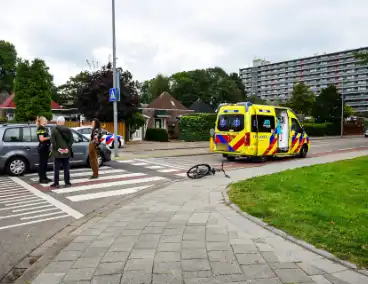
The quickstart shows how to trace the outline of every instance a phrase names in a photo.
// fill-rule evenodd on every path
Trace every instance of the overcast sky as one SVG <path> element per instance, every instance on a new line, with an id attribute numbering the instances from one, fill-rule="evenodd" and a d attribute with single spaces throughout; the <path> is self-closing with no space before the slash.
<path id="1" fill-rule="evenodd" d="M 227 0 L 136 0 L 132 1 L 116 0 L 116 29 L 118 66 L 129 69 L 137 80 L 150 79 L 158 73 L 169 75 L 178 71 L 215 66 L 223 67 L 226 71 L 238 72 L 239 68 L 250 65 L 254 57 L 262 57 L 274 62 L 321 53 L 368 46 L 367 18 L 368 0 Z M 40 57 L 45 59 L 51 70 L 56 84 L 64 83 L 69 77 L 88 67 L 86 59 L 98 61 L 100 65 L 104 65 L 112 54 L 111 7 L 111 0 L 1 0 L 0 38 L 14 43 L 20 56 L 26 58 Z"/>

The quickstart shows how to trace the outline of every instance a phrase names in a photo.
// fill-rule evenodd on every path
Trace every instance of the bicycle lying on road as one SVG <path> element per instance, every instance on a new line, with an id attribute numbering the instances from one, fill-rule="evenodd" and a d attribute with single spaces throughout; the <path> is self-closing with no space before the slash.
<path id="1" fill-rule="evenodd" d="M 224 161 L 222 161 L 220 168 L 216 168 L 212 167 L 208 164 L 198 164 L 190 168 L 187 172 L 187 176 L 192 179 L 198 179 L 204 177 L 204 176 L 215 175 L 216 172 L 223 172 L 225 176 L 225 177 L 230 178 L 229 174 L 228 176 L 224 169 Z"/>

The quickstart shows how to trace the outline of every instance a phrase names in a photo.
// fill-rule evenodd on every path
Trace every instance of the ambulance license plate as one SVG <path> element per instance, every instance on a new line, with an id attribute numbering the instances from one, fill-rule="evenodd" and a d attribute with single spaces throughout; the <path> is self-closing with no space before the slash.
<path id="1" fill-rule="evenodd" d="M 216 150 L 219 151 L 228 151 L 228 145 L 226 144 L 217 144 L 216 146 Z"/>

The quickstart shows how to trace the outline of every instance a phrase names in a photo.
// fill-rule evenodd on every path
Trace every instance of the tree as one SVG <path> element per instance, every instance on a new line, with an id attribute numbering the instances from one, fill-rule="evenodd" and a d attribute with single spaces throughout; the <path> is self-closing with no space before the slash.
<path id="1" fill-rule="evenodd" d="M 151 81 L 147 80 L 142 83 L 139 83 L 139 90 L 140 102 L 146 104 L 148 104 L 152 102 L 153 101 L 153 97 L 151 93 L 149 93 L 149 90 L 150 82 Z"/>
<path id="2" fill-rule="evenodd" d="M 9 93 L 13 90 L 13 86 L 15 75 L 17 59 L 17 53 L 15 47 L 12 43 L 2 40 L 0 40 L 0 92 L 5 91 Z"/>
<path id="3" fill-rule="evenodd" d="M 342 99 L 341 94 L 338 93 L 337 88 L 333 85 L 331 85 L 326 88 L 322 89 L 319 96 L 316 99 L 312 112 L 312 114 L 315 118 L 317 122 L 329 122 L 338 124 L 341 120 L 341 115 Z M 347 117 L 351 115 L 351 109 L 344 104 L 344 117 Z"/>
<path id="4" fill-rule="evenodd" d="M 76 105 L 86 118 L 91 119 L 95 117 L 102 121 L 111 122 L 113 121 L 113 104 L 109 102 L 109 90 L 113 84 L 113 73 L 111 63 L 108 63 L 107 65 L 96 71 L 84 74 L 82 82 L 83 82 L 77 90 L 77 94 Z M 139 98 L 137 90 L 138 86 L 138 82 L 133 80 L 132 74 L 127 70 L 123 70 L 119 67 L 120 73 L 120 102 L 118 102 L 118 120 L 124 120 L 129 130 L 137 129 L 145 123 L 138 111 L 139 103 Z"/>
<path id="5" fill-rule="evenodd" d="M 249 97 L 248 100 L 250 102 L 253 104 L 266 105 L 268 105 L 268 102 L 265 100 L 255 95 L 253 95 Z"/>
<path id="6" fill-rule="evenodd" d="M 222 68 L 214 67 L 215 68 L 200 69 L 175 73 L 170 77 L 171 85 L 171 94 L 180 101 L 187 107 L 188 107 L 199 98 L 206 103 L 213 106 L 219 105 L 220 103 L 229 102 L 229 103 L 242 101 L 244 98 L 244 87 L 239 87 L 239 82 L 232 79 Z"/>
<path id="7" fill-rule="evenodd" d="M 245 101 L 247 100 L 247 96 L 245 88 L 245 86 L 242 81 L 238 74 L 239 73 L 231 73 L 229 76 L 231 80 L 233 80 L 240 91 L 241 93 L 242 100 Z"/>
<path id="8" fill-rule="evenodd" d="M 64 84 L 59 86 L 57 89 L 57 102 L 62 105 L 68 105 L 68 107 L 76 107 L 78 90 L 82 89 L 88 85 L 88 79 L 87 81 L 88 75 L 89 74 L 87 71 L 83 71 L 73 77 L 70 77 L 68 81 Z"/>
<path id="9" fill-rule="evenodd" d="M 367 65 L 368 63 L 368 52 L 358 52 L 354 54 L 354 56 L 358 61 L 359 59 L 359 64 L 363 65 Z"/>
<path id="10" fill-rule="evenodd" d="M 27 60 L 19 60 L 16 71 L 16 76 L 14 84 L 14 88 L 15 96 L 14 101 L 16 105 L 15 118 L 18 121 L 34 121 L 37 116 L 44 116 L 48 119 L 52 119 L 51 106 L 51 93 L 52 95 L 53 78 L 49 71 L 49 69 L 43 60 L 36 58 L 31 63 Z"/>
<path id="11" fill-rule="evenodd" d="M 151 94 L 152 98 L 154 99 L 156 98 L 164 92 L 170 92 L 170 83 L 169 78 L 161 74 L 158 74 L 155 78 L 151 80 L 148 89 L 148 93 Z"/>
<path id="12" fill-rule="evenodd" d="M 287 102 L 287 105 L 299 114 L 304 115 L 310 115 L 316 99 L 315 94 L 311 91 L 309 87 L 303 83 L 298 83 L 294 85 L 291 97 Z"/>

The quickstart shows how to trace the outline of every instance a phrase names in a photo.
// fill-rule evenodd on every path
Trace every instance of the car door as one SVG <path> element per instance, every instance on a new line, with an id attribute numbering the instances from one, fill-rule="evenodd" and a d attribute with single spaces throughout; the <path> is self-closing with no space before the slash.
<path id="1" fill-rule="evenodd" d="M 89 142 L 88 139 L 81 134 L 74 130 L 71 130 L 73 135 L 73 140 L 74 140 L 72 148 L 73 150 L 74 157 L 71 159 L 71 163 L 76 164 L 82 164 L 86 163 L 88 156 L 88 146 Z"/>
<path id="2" fill-rule="evenodd" d="M 23 127 L 22 130 L 23 130 L 22 135 L 22 142 L 25 149 L 28 154 L 28 159 L 30 164 L 32 168 L 35 166 L 39 167 L 39 160 L 38 145 L 39 143 L 36 132 L 37 128 L 35 127 Z"/>

